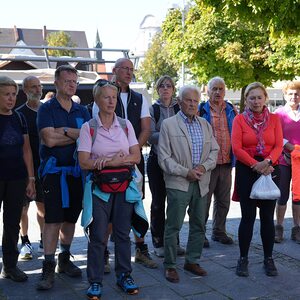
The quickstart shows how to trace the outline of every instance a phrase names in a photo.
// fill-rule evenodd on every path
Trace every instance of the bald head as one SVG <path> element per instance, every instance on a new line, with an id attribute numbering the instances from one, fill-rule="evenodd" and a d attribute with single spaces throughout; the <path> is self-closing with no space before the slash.
<path id="1" fill-rule="evenodd" d="M 40 101 L 40 100 L 42 96 L 42 88 L 43 88 L 40 81 L 37 77 L 33 76 L 27 76 L 23 81 L 22 86 L 23 90 L 27 97 L 27 100 L 30 101 Z"/>

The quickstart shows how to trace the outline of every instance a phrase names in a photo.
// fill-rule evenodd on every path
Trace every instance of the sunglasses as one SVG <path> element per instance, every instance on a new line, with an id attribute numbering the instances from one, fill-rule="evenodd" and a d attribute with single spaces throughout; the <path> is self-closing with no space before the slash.
<path id="1" fill-rule="evenodd" d="M 104 79 L 100 79 L 96 81 L 95 86 L 102 87 L 106 87 L 104 86 L 111 85 L 117 87 L 118 87 L 116 84 L 110 81 Z"/>

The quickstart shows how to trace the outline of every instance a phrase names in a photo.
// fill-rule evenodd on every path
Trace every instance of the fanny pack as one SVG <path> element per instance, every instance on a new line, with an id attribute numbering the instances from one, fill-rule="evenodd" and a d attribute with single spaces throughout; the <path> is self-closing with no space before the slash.
<path id="1" fill-rule="evenodd" d="M 98 187 L 102 192 L 109 193 L 116 193 L 125 192 L 129 185 L 131 180 L 132 180 L 132 171 L 130 167 L 117 167 L 115 168 L 105 168 L 101 170 L 94 170 L 92 178 L 93 183 L 98 186 Z"/>

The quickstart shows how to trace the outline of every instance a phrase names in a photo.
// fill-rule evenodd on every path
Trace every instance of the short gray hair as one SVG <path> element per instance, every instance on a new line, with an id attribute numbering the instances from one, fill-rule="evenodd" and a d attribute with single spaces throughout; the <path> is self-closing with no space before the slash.
<path id="1" fill-rule="evenodd" d="M 0 76 L 0 89 L 1 87 L 10 86 L 14 86 L 16 90 L 16 93 L 18 93 L 19 89 L 18 85 L 14 80 L 7 76 Z"/>
<path id="2" fill-rule="evenodd" d="M 186 93 L 190 91 L 195 92 L 198 94 L 199 100 L 201 97 L 201 93 L 200 89 L 196 86 L 188 85 L 184 85 L 186 86 L 182 86 L 179 91 L 179 100 L 182 101 L 184 96 L 186 95 Z"/>
<path id="3" fill-rule="evenodd" d="M 212 78 L 208 81 L 207 87 L 208 91 L 210 91 L 214 85 L 216 83 L 220 83 L 224 85 L 225 87 L 226 85 L 224 79 L 221 77 L 217 76 Z"/>

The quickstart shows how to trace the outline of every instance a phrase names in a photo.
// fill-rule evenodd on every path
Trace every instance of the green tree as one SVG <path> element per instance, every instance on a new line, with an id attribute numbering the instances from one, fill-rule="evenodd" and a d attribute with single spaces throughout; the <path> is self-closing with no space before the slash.
<path id="1" fill-rule="evenodd" d="M 165 44 L 162 38 L 161 33 L 157 33 L 153 38 L 152 43 L 145 56 L 145 58 L 138 70 L 136 74 L 138 79 L 146 83 L 148 88 L 159 79 L 160 76 L 164 75 L 168 75 L 176 81 L 177 77 L 177 73 L 179 68 L 178 62 L 177 64 L 176 61 L 172 60 L 165 46 Z"/>
<path id="2" fill-rule="evenodd" d="M 173 59 L 186 64 L 199 84 L 206 83 L 212 77 L 217 75 L 224 78 L 229 88 L 238 89 L 242 88 L 249 83 L 255 81 L 259 81 L 268 86 L 274 81 L 280 79 L 292 79 L 298 70 L 292 70 L 293 66 L 288 67 L 288 62 L 284 64 L 285 69 L 281 65 L 280 56 L 284 51 L 286 59 L 291 60 L 292 49 L 295 49 L 296 36 L 294 42 L 287 40 L 279 42 L 279 39 L 272 35 L 272 28 L 258 18 L 239 18 L 238 14 L 233 15 L 206 3 L 215 1 L 195 1 L 195 5 L 190 8 L 185 17 L 185 25 L 183 30 L 181 20 L 182 16 L 180 10 L 174 10 L 170 12 L 162 26 L 163 32 L 163 36 L 166 40 L 166 47 Z M 243 107 L 243 100 L 241 104 Z"/>
<path id="3" fill-rule="evenodd" d="M 269 27 L 272 27 L 275 32 L 295 33 L 299 32 L 300 28 L 300 0 L 195 0 L 196 3 L 202 3 L 210 5 L 216 8 L 217 10 L 226 14 L 230 14 L 233 18 L 237 18 L 250 21 L 254 19 L 259 19 L 263 23 Z"/>
<path id="4" fill-rule="evenodd" d="M 60 32 L 56 32 L 50 33 L 47 37 L 47 42 L 48 46 L 57 47 L 75 47 L 77 46 L 71 39 L 70 35 L 63 31 L 58 31 Z M 48 50 L 48 54 L 51 56 L 69 56 L 74 57 L 75 55 L 75 51 L 71 50 Z"/>

